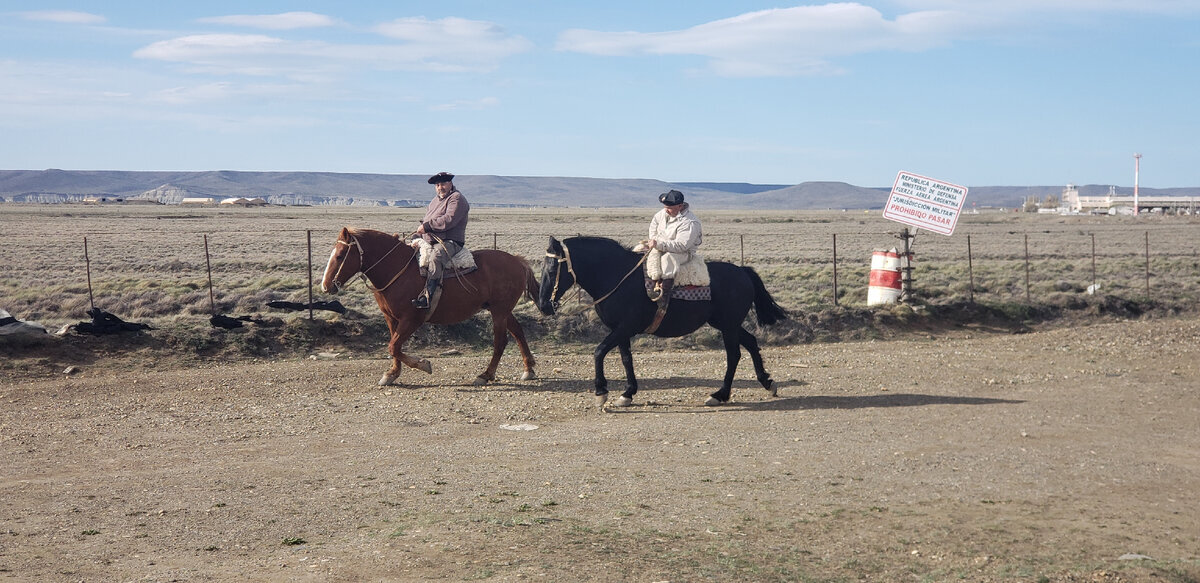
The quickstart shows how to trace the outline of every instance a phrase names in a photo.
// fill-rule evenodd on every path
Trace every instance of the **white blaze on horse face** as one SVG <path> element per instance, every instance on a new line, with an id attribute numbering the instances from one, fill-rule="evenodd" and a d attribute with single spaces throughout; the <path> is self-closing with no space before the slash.
<path id="1" fill-rule="evenodd" d="M 340 291 L 339 286 L 334 285 L 333 278 L 336 273 L 338 265 L 337 256 L 341 242 L 334 246 L 322 279 L 321 288 L 324 293 L 336 293 Z"/>

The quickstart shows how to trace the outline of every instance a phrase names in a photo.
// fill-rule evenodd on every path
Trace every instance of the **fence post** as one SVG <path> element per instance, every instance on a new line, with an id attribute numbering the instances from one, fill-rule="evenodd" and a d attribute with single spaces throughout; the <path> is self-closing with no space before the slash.
<path id="1" fill-rule="evenodd" d="M 85 236 L 83 240 L 84 246 L 87 277 L 87 281 L 89 296 L 89 303 L 92 310 L 95 310 L 93 291 L 90 275 L 90 260 L 88 252 L 87 237 Z"/>
<path id="2" fill-rule="evenodd" d="M 1027 304 L 1031 302 L 1030 293 L 1030 268 L 1029 261 L 1028 238 L 1027 232 L 1024 236 L 1025 273 L 1025 287 Z"/>
<path id="3" fill-rule="evenodd" d="M 311 230 L 307 230 L 307 251 L 308 277 L 309 319 L 314 320 L 313 307 L 313 290 L 312 267 L 311 244 Z"/>
<path id="4" fill-rule="evenodd" d="M 211 273 L 211 265 L 207 235 L 208 234 L 204 234 L 204 243 L 206 262 L 206 267 L 210 299 L 210 311 L 213 316 L 216 316 L 215 305 Z"/>
<path id="5" fill-rule="evenodd" d="M 739 235 L 740 244 L 741 266 L 745 266 L 744 242 L 744 234 Z"/>
<path id="6" fill-rule="evenodd" d="M 968 233 L 967 238 L 968 264 L 969 280 L 969 302 L 974 304 L 974 291 L 973 270 L 973 266 L 971 242 L 971 237 Z"/>
<path id="7" fill-rule="evenodd" d="M 1150 298 L 1150 261 L 1149 238 L 1149 233 L 1147 230 L 1145 233 L 1145 281 L 1146 297 L 1148 301 Z"/>
<path id="8" fill-rule="evenodd" d="M 497 237 L 497 233 L 493 232 L 493 250 L 497 250 L 498 248 Z"/>
<path id="9" fill-rule="evenodd" d="M 1096 287 L 1096 257 L 1095 234 L 1091 232 L 1091 256 L 1092 278 L 1092 293 L 1094 294 L 1099 291 Z"/>
<path id="10" fill-rule="evenodd" d="M 837 234 L 833 233 L 833 238 L 833 302 L 835 306 L 839 306 L 838 293 L 838 283 L 837 260 Z"/>

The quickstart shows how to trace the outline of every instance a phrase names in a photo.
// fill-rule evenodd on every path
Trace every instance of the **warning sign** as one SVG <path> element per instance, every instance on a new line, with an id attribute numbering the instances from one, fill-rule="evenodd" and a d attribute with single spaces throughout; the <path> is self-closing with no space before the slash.
<path id="1" fill-rule="evenodd" d="M 906 172 L 899 172 L 883 213 L 884 218 L 945 235 L 952 235 L 968 191 L 965 187 Z"/>

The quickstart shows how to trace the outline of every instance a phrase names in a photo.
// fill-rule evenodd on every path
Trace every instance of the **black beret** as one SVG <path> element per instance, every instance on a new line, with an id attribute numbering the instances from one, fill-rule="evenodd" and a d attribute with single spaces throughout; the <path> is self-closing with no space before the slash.
<path id="1" fill-rule="evenodd" d="M 445 182 L 449 182 L 454 179 L 454 175 L 447 172 L 439 172 L 439 173 L 429 178 L 427 182 L 430 184 L 437 184 Z"/>
<path id="2" fill-rule="evenodd" d="M 684 195 L 679 191 L 673 189 L 665 193 L 660 194 L 659 200 L 663 205 L 672 206 L 684 203 Z"/>

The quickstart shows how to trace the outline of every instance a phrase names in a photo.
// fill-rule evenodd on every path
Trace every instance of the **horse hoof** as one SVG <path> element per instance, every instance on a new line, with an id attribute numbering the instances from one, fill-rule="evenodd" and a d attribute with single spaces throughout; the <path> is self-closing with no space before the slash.
<path id="1" fill-rule="evenodd" d="M 622 396 L 614 401 L 613 406 L 618 407 L 631 407 L 633 400 L 628 397 Z"/>
<path id="2" fill-rule="evenodd" d="M 709 397 L 705 402 L 704 405 L 710 407 L 719 406 L 724 405 L 728 403 L 728 401 L 722 401 L 713 397 Z"/>
<path id="3" fill-rule="evenodd" d="M 481 386 L 485 385 L 490 381 L 482 375 L 476 377 L 473 382 L 473 386 Z"/>
<path id="4" fill-rule="evenodd" d="M 773 380 L 768 380 L 764 388 L 766 389 L 770 396 L 773 398 L 778 396 L 778 387 Z"/>
<path id="5" fill-rule="evenodd" d="M 608 397 L 607 393 L 603 395 L 596 395 L 595 400 L 596 404 L 599 409 L 603 410 L 605 404 L 607 401 Z"/>
<path id="6" fill-rule="evenodd" d="M 531 370 L 527 370 L 520 377 L 522 381 L 526 381 L 533 380 L 537 379 L 537 376 L 535 372 Z"/>
<path id="7" fill-rule="evenodd" d="M 390 386 L 395 385 L 395 382 L 399 375 L 393 375 L 385 374 L 380 378 L 378 382 L 378 386 Z"/>
<path id="8" fill-rule="evenodd" d="M 428 374 L 432 374 L 432 368 L 431 363 L 427 360 L 421 360 L 415 368 Z"/>

